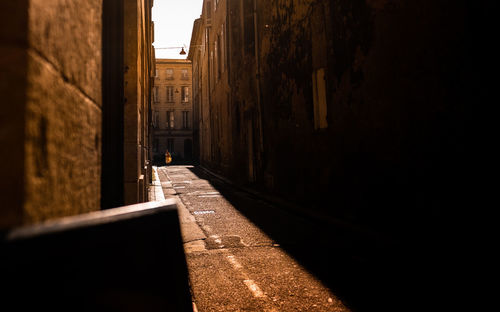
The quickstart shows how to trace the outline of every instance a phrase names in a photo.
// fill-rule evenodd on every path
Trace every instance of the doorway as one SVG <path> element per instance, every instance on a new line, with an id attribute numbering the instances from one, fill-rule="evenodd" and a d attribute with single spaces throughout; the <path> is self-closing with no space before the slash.
<path id="1" fill-rule="evenodd" d="M 193 148 L 192 146 L 193 144 L 191 139 L 185 139 L 184 144 L 184 154 L 185 160 L 190 161 L 192 161 L 193 152 Z"/>

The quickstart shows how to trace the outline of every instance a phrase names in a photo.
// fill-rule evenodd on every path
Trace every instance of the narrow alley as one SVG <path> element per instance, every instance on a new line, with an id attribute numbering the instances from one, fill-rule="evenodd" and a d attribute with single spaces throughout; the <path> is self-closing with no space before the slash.
<path id="1" fill-rule="evenodd" d="M 0 92 L 5 95 L 0 106 L 0 160 L 2 201 L 0 216 L 0 275 L 7 290 L 0 295 L 0 310 L 99 311 L 173 311 L 200 312 L 225 311 L 286 312 L 290 311 L 387 312 L 455 311 L 450 304 L 461 301 L 454 288 L 463 286 L 462 271 L 455 269 L 468 252 L 462 242 L 469 229 L 456 220 L 466 208 L 471 219 L 480 215 L 468 201 L 473 194 L 468 173 L 473 172 L 467 143 L 471 105 L 485 107 L 492 88 L 491 51 L 491 8 L 453 0 L 109 0 L 97 1 L 25 0 L 0 2 Z"/>
<path id="2" fill-rule="evenodd" d="M 165 198 L 175 198 L 179 204 L 179 215 L 184 246 L 189 272 L 193 300 L 199 311 L 352 311 L 360 309 L 395 310 L 404 302 L 410 302 L 412 294 L 404 281 L 408 279 L 416 280 L 407 273 L 396 277 L 394 273 L 407 264 L 398 249 L 391 254 L 388 250 L 392 247 L 385 238 L 358 230 L 322 222 L 298 211 L 283 208 L 286 203 L 277 204 L 266 198 L 233 185 L 223 178 L 201 167 L 190 166 L 158 166 L 157 172 Z M 432 300 L 429 292 L 423 301 Z M 414 274 L 419 274 L 417 267 Z M 415 302 L 413 308 L 420 304 Z"/>
<path id="3" fill-rule="evenodd" d="M 349 311 L 333 293 L 284 251 L 276 240 L 272 239 L 238 209 L 253 207 L 254 210 L 273 216 L 273 222 L 279 223 L 284 218 L 292 219 L 292 215 L 282 216 L 270 205 L 241 191 L 234 190 L 211 179 L 199 168 L 191 166 L 158 167 L 159 176 L 166 197 L 176 197 L 180 203 L 181 226 L 190 276 L 193 299 L 199 311 Z M 294 225 L 299 227 L 302 220 L 296 219 Z"/>

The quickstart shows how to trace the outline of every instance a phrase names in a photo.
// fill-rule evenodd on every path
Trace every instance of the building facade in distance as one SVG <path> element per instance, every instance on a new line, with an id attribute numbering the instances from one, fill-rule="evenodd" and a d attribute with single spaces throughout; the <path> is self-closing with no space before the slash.
<path id="1" fill-rule="evenodd" d="M 154 163 L 158 165 L 164 165 L 164 155 L 167 150 L 171 153 L 174 163 L 189 162 L 193 160 L 193 131 L 192 72 L 192 68 L 191 61 L 186 60 L 168 59 L 156 59 L 156 68 L 153 91 L 152 117 L 153 137 L 152 146 Z"/>

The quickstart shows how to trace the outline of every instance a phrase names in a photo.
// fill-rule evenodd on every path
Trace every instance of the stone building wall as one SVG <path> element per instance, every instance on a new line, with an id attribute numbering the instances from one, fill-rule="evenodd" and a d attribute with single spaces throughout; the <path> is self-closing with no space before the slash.
<path id="1" fill-rule="evenodd" d="M 203 20 L 199 18 L 194 21 L 190 47 L 187 59 L 192 62 L 192 86 L 193 116 L 193 157 L 194 163 L 199 164 L 201 159 L 201 132 L 200 130 L 202 126 L 201 122 L 202 118 L 201 112 L 202 104 L 202 77 L 204 69 L 200 61 L 202 60 L 201 55 L 203 50 L 202 46 L 202 42 L 204 34 Z"/>
<path id="2" fill-rule="evenodd" d="M 2 182 L 2 188 L 8 195 L 2 207 L 0 226 L 4 227 L 23 223 L 30 223 L 53 217 L 75 214 L 99 209 L 100 191 L 101 82 L 101 0 L 70 4 L 66 1 L 32 1 L 4 1 L 0 6 L 1 33 L 0 44 L 2 50 L 0 63 L 2 75 L 1 81 L 2 103 L 2 132 L 0 136 L 2 143 L 2 166 L 9 173 Z"/>
<path id="3" fill-rule="evenodd" d="M 152 116 L 153 120 L 153 153 L 155 156 L 155 162 L 159 165 L 164 165 L 164 155 L 167 149 L 172 154 L 174 162 L 183 161 L 193 161 L 193 100 L 192 77 L 192 64 L 190 60 L 174 59 L 156 59 L 156 75 L 154 80 Z M 173 128 L 170 127 L 167 112 L 173 112 Z M 167 70 L 172 70 L 172 77 L 167 77 Z M 167 88 L 171 88 L 172 92 L 167 98 Z M 187 88 L 187 92 L 182 100 L 183 92 L 183 88 Z M 184 76 L 182 71 L 186 71 Z M 168 140 L 171 142 L 169 147 Z M 187 117 L 187 121 L 183 119 Z"/>
<path id="4" fill-rule="evenodd" d="M 0 157 L 2 201 L 0 212 L 0 229 L 37 222 L 52 218 L 82 213 L 101 209 L 102 148 L 103 104 L 103 48 L 107 43 L 102 41 L 103 31 L 103 20 L 110 18 L 103 9 L 103 1 L 91 0 L 82 2 L 58 0 L 25 0 L 21 1 L 1 1 L 0 6 L 0 91 L 3 95 L 0 101 Z M 127 0 L 135 12 L 139 12 L 140 21 L 126 24 L 117 23 L 118 27 L 126 33 L 135 33 L 141 40 L 135 41 L 136 51 L 135 65 L 140 78 L 135 81 L 136 88 L 127 89 L 128 105 L 133 105 L 133 109 L 125 108 L 125 116 L 113 116 L 118 120 L 122 118 L 135 121 L 134 146 L 137 162 L 131 166 L 129 161 L 121 171 L 131 170 L 138 173 L 135 177 L 148 176 L 144 167 L 147 157 L 147 131 L 149 106 L 152 53 L 152 32 L 151 13 L 152 1 Z M 124 189 L 123 177 L 107 179 L 112 183 L 121 183 L 117 188 Z M 127 203 L 136 203 L 142 198 L 137 187 L 136 196 Z M 122 106 L 123 93 L 119 95 L 113 105 Z M 126 47 L 112 46 L 120 55 Z M 125 64 L 118 64 L 121 76 Z M 119 132 L 123 132 L 123 124 L 117 123 Z M 125 43 L 130 43 L 130 37 L 125 37 Z M 122 197 L 117 202 L 124 203 Z M 127 144 L 119 141 L 118 145 Z M 143 183 L 144 190 L 148 183 Z"/>
<path id="5" fill-rule="evenodd" d="M 233 121 L 233 114 L 230 103 L 233 93 L 230 87 L 231 82 L 229 56 L 230 51 L 229 38 L 231 32 L 230 19 L 227 13 L 230 8 L 226 1 L 203 1 L 202 16 L 195 22 L 190 50 L 188 58 L 193 60 L 194 74 L 193 83 L 196 84 L 193 96 L 196 100 L 195 106 L 198 110 L 198 118 L 200 154 L 200 162 L 208 166 L 226 171 L 230 171 L 234 166 L 234 148 L 232 131 L 228 131 Z"/>
<path id="6" fill-rule="evenodd" d="M 230 5 L 224 14 L 229 26 L 227 36 L 230 97 L 226 103 L 208 102 L 212 130 L 201 129 L 200 137 L 207 136 L 214 155 L 225 152 L 224 146 L 229 145 L 232 152 L 226 169 L 221 158 L 205 164 L 237 181 L 307 205 L 314 213 L 372 227 L 388 229 L 432 221 L 433 217 L 450 207 L 454 191 L 460 188 L 460 174 L 454 169 L 460 167 L 463 144 L 464 101 L 462 95 L 465 83 L 465 5 L 461 1 L 321 0 L 296 1 L 292 0 L 218 1 Z M 224 105 L 228 105 L 230 120 L 223 120 Z M 216 85 L 212 94 L 221 94 L 225 87 Z M 210 76 L 210 59 L 208 54 L 199 63 L 207 62 Z M 218 133 L 232 133 L 230 140 Z M 208 147 L 202 140 L 201 150 Z M 208 19 L 204 11 L 201 19 Z"/>
<path id="7" fill-rule="evenodd" d="M 203 1 L 202 14 L 200 18 L 196 20 L 193 26 L 193 30 L 188 57 L 192 62 L 193 70 L 193 106 L 197 113 L 196 118 L 198 131 L 197 135 L 199 147 L 199 162 L 203 165 L 208 165 L 212 159 L 212 147 L 211 143 L 212 127 L 212 121 L 210 118 L 210 107 L 211 99 L 209 91 L 209 76 L 210 72 L 209 65 L 209 59 L 210 51 L 209 46 L 211 23 L 211 16 L 213 10 L 212 3 Z M 207 11 L 211 11 L 209 16 Z"/>
<path id="8" fill-rule="evenodd" d="M 153 0 L 124 0 L 124 94 L 125 98 L 124 109 L 124 204 L 130 204 L 147 201 L 147 190 L 150 173 L 149 165 L 149 133 L 152 79 L 154 66 L 154 61 L 152 48 L 153 38 L 153 27 L 151 15 Z"/>
<path id="9" fill-rule="evenodd" d="M 463 146 L 464 102 L 463 98 L 465 51 L 465 8 L 463 2 L 449 1 L 358 1 L 259 1 L 259 33 L 263 103 L 262 108 L 265 160 L 262 177 L 273 177 L 266 187 L 274 192 L 312 203 L 318 211 L 347 221 L 385 229 L 396 228 L 400 230 L 420 223 L 425 224 L 436 222 L 453 201 L 461 179 L 455 168 L 459 167 Z M 324 125 L 320 127 L 315 123 L 319 113 L 315 109 L 315 73 L 324 72 L 323 81 L 325 104 Z M 287 51 L 279 48 L 288 44 Z"/>

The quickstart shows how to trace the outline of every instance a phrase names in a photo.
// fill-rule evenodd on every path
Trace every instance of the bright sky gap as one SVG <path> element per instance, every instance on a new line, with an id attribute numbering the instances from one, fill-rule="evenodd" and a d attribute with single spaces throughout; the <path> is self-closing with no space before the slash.
<path id="1" fill-rule="evenodd" d="M 178 55 L 182 47 L 188 52 L 194 20 L 200 17 L 202 10 L 202 6 L 203 0 L 155 0 L 152 13 L 152 17 L 155 24 L 155 40 L 154 45 L 157 58 L 186 59 L 187 55 Z"/>

